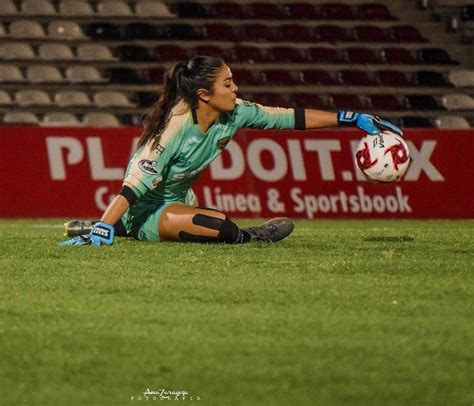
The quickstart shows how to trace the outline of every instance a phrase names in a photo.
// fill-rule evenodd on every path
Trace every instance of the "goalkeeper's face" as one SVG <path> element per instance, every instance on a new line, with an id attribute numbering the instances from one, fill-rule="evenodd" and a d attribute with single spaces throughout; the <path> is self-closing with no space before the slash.
<path id="1" fill-rule="evenodd" d="M 234 110 L 238 88 L 233 80 L 231 69 L 226 65 L 222 65 L 224 66 L 220 69 L 210 93 L 209 93 L 207 105 L 220 112 L 226 112 Z"/>

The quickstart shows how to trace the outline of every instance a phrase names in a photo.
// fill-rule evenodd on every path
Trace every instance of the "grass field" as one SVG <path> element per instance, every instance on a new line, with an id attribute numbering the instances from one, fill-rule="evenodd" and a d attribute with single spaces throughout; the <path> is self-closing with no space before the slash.
<path id="1" fill-rule="evenodd" d="M 120 239 L 112 247 L 57 247 L 62 238 L 61 221 L 5 221 L 0 221 L 0 405 L 107 405 L 162 404 L 157 393 L 144 397 L 145 390 L 188 391 L 184 404 L 239 405 L 470 405 L 474 404 L 473 315 L 474 221 L 299 221 L 291 238 L 274 245 L 219 246 L 163 243 L 157 244 Z"/>

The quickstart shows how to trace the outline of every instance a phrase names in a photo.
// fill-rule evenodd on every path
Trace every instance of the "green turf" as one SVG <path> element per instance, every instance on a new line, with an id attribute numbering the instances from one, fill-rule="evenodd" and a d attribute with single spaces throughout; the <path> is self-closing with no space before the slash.
<path id="1" fill-rule="evenodd" d="M 299 221 L 291 238 L 275 245 L 218 246 L 168 243 L 154 244 L 122 239 L 110 247 L 57 247 L 63 235 L 58 221 L 0 221 L 0 405 L 106 405 L 163 404 L 158 400 L 139 400 L 146 388 L 189 392 L 184 404 L 244 405 L 473 405 L 474 347 L 473 305 L 474 221 Z"/>

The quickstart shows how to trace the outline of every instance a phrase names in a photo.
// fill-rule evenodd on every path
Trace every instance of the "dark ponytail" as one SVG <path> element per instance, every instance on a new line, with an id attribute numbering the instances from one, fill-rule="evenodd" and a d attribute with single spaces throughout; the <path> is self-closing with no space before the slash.
<path id="1" fill-rule="evenodd" d="M 144 114 L 144 123 L 145 127 L 138 144 L 139 149 L 152 140 L 153 140 L 152 148 L 156 148 L 161 135 L 169 121 L 172 109 L 181 99 L 185 100 L 192 108 L 197 108 L 198 104 L 197 89 L 205 89 L 211 92 L 216 77 L 225 62 L 220 58 L 208 56 L 198 56 L 187 61 L 178 61 L 165 72 L 163 89 L 158 101 L 153 104 Z"/>

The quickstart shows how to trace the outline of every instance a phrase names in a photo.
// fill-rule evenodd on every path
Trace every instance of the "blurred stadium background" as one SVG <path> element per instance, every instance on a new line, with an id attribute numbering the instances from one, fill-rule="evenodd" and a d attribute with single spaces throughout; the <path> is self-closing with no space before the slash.
<path id="1" fill-rule="evenodd" d="M 18 124 L 50 126 L 140 126 L 142 111 L 156 99 L 165 66 L 175 59 L 186 59 L 198 54 L 216 54 L 224 57 L 233 69 L 242 97 L 264 104 L 280 106 L 300 106 L 329 109 L 349 109 L 379 113 L 404 127 L 471 128 L 474 124 L 474 5 L 462 0 L 341 1 L 247 1 L 61 0 L 1 0 L 0 5 L 0 122 L 5 125 Z"/>

